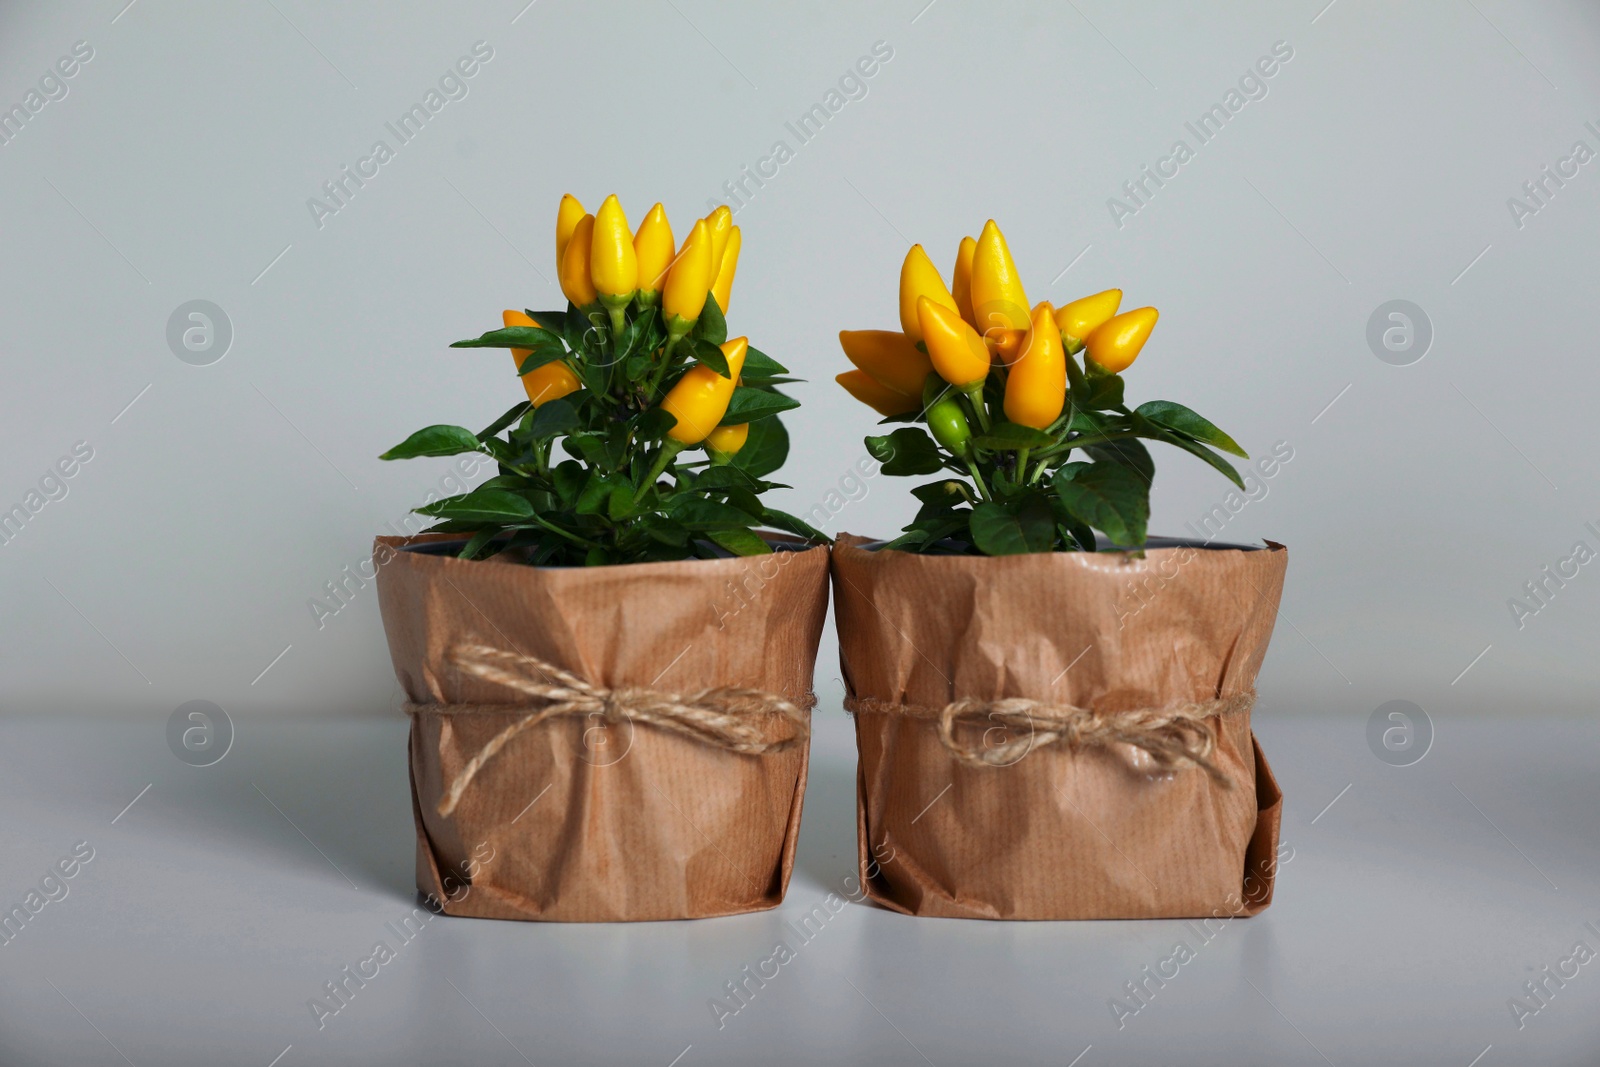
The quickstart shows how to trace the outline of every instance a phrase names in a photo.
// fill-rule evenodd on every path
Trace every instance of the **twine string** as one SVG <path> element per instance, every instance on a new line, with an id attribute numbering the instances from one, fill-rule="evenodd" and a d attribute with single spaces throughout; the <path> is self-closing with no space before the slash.
<path id="1" fill-rule="evenodd" d="M 1061 744 L 1072 750 L 1122 743 L 1141 749 L 1163 770 L 1172 770 L 1186 763 L 1198 766 L 1220 784 L 1231 788 L 1231 782 L 1213 760 L 1217 734 L 1209 720 L 1247 713 L 1253 705 L 1255 693 L 1250 691 L 1228 697 L 1173 705 L 1104 712 L 1069 704 L 1054 704 L 1025 698 L 961 699 L 940 708 L 888 702 L 868 697 L 850 697 L 844 702 L 847 710 L 895 714 L 936 721 L 943 746 L 966 766 L 991 768 L 1013 765 L 1036 749 Z M 957 725 L 988 727 L 976 738 L 957 735 Z M 989 736 L 996 728 L 1006 731 L 1008 740 L 990 745 Z"/>
<path id="2" fill-rule="evenodd" d="M 651 725 L 686 738 L 739 754 L 762 756 L 788 748 L 809 738 L 809 717 L 801 706 L 768 691 L 732 686 L 712 687 L 687 695 L 640 687 L 605 689 L 540 658 L 481 645 L 459 645 L 446 658 L 471 676 L 503 686 L 526 698 L 520 702 L 496 704 L 454 703 L 405 704 L 407 714 L 478 715 L 523 713 L 496 734 L 457 772 L 436 808 L 441 816 L 450 816 L 473 779 L 509 742 L 525 731 L 555 718 L 599 716 L 609 726 L 627 721 Z"/>

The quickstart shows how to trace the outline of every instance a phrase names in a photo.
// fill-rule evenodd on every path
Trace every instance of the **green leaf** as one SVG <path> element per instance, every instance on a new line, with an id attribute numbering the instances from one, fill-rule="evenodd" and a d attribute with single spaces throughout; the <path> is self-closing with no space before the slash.
<path id="1" fill-rule="evenodd" d="M 771 554 L 773 550 L 765 541 L 751 530 L 744 528 L 708 530 L 705 535 L 716 544 L 738 556 L 749 556 Z M 713 302 L 708 297 L 708 307 Z"/>
<path id="2" fill-rule="evenodd" d="M 796 516 L 776 509 L 764 508 L 761 517 L 763 522 L 784 531 L 795 534 L 808 540 L 827 544 L 832 541 L 825 533 Z"/>
<path id="3" fill-rule="evenodd" d="M 677 420 L 671 413 L 657 407 L 648 409 L 637 417 L 634 422 L 634 432 L 637 440 L 645 442 L 654 442 L 665 436 L 676 424 Z"/>
<path id="4" fill-rule="evenodd" d="M 997 556 L 1050 551 L 1055 544 L 1055 519 L 1048 504 L 1039 496 L 1031 495 L 1019 501 L 1003 504 L 988 502 L 980 503 L 973 509 L 969 522 L 974 545 L 986 555 Z"/>
<path id="5" fill-rule="evenodd" d="M 477 558 L 487 544 L 502 532 L 496 528 L 490 527 L 478 531 L 471 537 L 458 555 L 458 558 L 469 560 Z"/>
<path id="6" fill-rule="evenodd" d="M 551 478 L 557 494 L 563 505 L 570 507 L 574 505 L 587 477 L 588 472 L 582 464 L 576 460 L 566 460 L 555 467 L 551 473 Z"/>
<path id="7" fill-rule="evenodd" d="M 533 350 L 517 367 L 517 372 L 519 376 L 527 374 L 547 364 L 563 360 L 566 355 L 565 349 L 559 348 L 547 347 Z"/>
<path id="8" fill-rule="evenodd" d="M 687 529 L 698 531 L 707 531 L 750 526 L 760 518 L 728 504 L 697 496 L 681 495 L 672 499 L 668 506 L 668 513 L 672 519 Z"/>
<path id="9" fill-rule="evenodd" d="M 522 401 L 511 408 L 497 420 L 476 435 L 480 441 L 494 436 L 519 419 L 530 409 L 531 405 L 528 401 Z"/>
<path id="10" fill-rule="evenodd" d="M 691 332 L 691 337 L 709 342 L 714 345 L 719 345 L 727 341 L 727 327 L 723 311 L 718 304 L 714 295 L 708 293 L 702 312 Z"/>
<path id="11" fill-rule="evenodd" d="M 711 369 L 723 378 L 730 378 L 730 370 L 725 355 L 717 345 L 698 338 L 691 337 L 686 339 L 681 345 L 695 360 Z"/>
<path id="12" fill-rule="evenodd" d="M 546 329 L 559 335 L 563 333 L 567 312 L 554 310 L 548 311 L 536 311 L 524 309 L 526 314 Z"/>
<path id="13" fill-rule="evenodd" d="M 589 477 L 578 496 L 574 510 L 581 515 L 599 515 L 609 508 L 612 490 L 617 486 L 617 482 L 595 471 Z"/>
<path id="14" fill-rule="evenodd" d="M 1118 408 L 1123 404 L 1124 382 L 1119 375 L 1100 372 L 1087 377 L 1087 393 L 1082 406 L 1101 410 Z"/>
<path id="15" fill-rule="evenodd" d="M 973 443 L 978 447 L 996 451 L 1013 451 L 1044 447 L 1055 442 L 1055 437 L 1040 430 L 1009 422 L 1002 422 L 994 425 L 989 432 L 975 437 Z"/>
<path id="16" fill-rule="evenodd" d="M 867 437 L 865 443 L 869 453 L 883 464 L 882 472 L 891 476 L 932 474 L 943 469 L 944 463 L 943 456 L 929 435 L 920 428 L 906 427 L 894 431 L 887 436 Z"/>
<path id="17" fill-rule="evenodd" d="M 538 326 L 513 326 L 486 332 L 477 338 L 458 341 L 451 344 L 451 348 L 522 348 L 535 350 L 552 347 L 562 351 L 562 338 L 557 334 Z"/>
<path id="18" fill-rule="evenodd" d="M 734 489 L 751 490 L 757 484 L 756 479 L 747 472 L 733 465 L 729 465 L 708 467 L 693 477 L 690 487 L 693 491 L 700 492 Z"/>
<path id="19" fill-rule="evenodd" d="M 648 308 L 634 317 L 624 329 L 622 350 L 624 356 L 647 351 L 649 337 L 657 315 L 656 308 Z"/>
<path id="20" fill-rule="evenodd" d="M 1143 444 L 1135 438 L 1124 438 L 1086 447 L 1084 450 L 1093 460 L 1119 463 L 1142 474 L 1147 483 L 1153 481 L 1155 466 L 1153 458 Z"/>
<path id="21" fill-rule="evenodd" d="M 778 470 L 787 459 L 789 448 L 789 435 L 779 418 L 767 418 L 751 424 L 745 445 L 733 458 L 729 465 L 737 468 L 756 478 L 761 478 Z"/>
<path id="22" fill-rule="evenodd" d="M 975 491 L 969 483 L 956 479 L 947 479 L 936 482 L 928 483 L 911 489 L 914 496 L 926 504 L 953 507 L 972 502 L 976 497 Z"/>
<path id="23" fill-rule="evenodd" d="M 781 412 L 799 407 L 799 401 L 777 392 L 746 386 L 737 386 L 734 391 L 726 412 L 721 421 L 721 425 L 735 425 L 755 422 Z"/>
<path id="24" fill-rule="evenodd" d="M 460 522 L 481 522 L 502 523 L 515 522 L 531 518 L 534 513 L 532 505 L 522 496 L 502 489 L 476 489 L 469 493 L 445 498 L 414 510 L 418 513 Z"/>
<path id="25" fill-rule="evenodd" d="M 379 456 L 382 460 L 392 460 L 431 456 L 447 456 L 483 450 L 481 440 L 469 430 L 455 425 L 440 424 L 427 427 L 412 434 L 406 440 Z"/>
<path id="26" fill-rule="evenodd" d="M 741 374 L 745 381 L 753 383 L 787 374 L 789 369 L 753 346 L 748 348 Z"/>
<path id="27" fill-rule="evenodd" d="M 1136 407 L 1136 413 L 1165 428 L 1176 431 L 1226 452 L 1247 459 L 1249 455 L 1228 435 L 1206 419 L 1183 405 L 1168 401 L 1151 401 Z"/>
<path id="28" fill-rule="evenodd" d="M 969 525 L 972 512 L 964 509 L 944 517 L 917 520 L 907 526 L 904 534 L 886 544 L 884 548 L 918 551 L 933 547 L 936 543 L 948 537 L 963 535 L 969 542 L 972 537 Z"/>
<path id="29" fill-rule="evenodd" d="M 662 544 L 677 548 L 687 547 L 690 532 L 677 523 L 666 517 L 655 513 L 648 513 L 637 519 L 637 525 L 642 528 L 647 536 Z"/>
<path id="30" fill-rule="evenodd" d="M 582 312 L 569 302 L 563 323 L 563 338 L 570 349 L 577 354 L 597 346 L 599 333 L 594 323 Z"/>
<path id="31" fill-rule="evenodd" d="M 1148 485 L 1135 471 L 1119 464 L 1074 462 L 1064 465 L 1055 472 L 1053 483 L 1056 493 L 1071 515 L 1094 528 L 1104 531 L 1111 540 L 1119 545 L 1137 548 L 1144 544 L 1149 514 Z"/>
<path id="32" fill-rule="evenodd" d="M 530 436 L 539 440 L 562 434 L 569 433 L 580 425 L 577 409 L 566 397 L 545 403 L 537 410 L 529 429 Z"/>
<path id="33" fill-rule="evenodd" d="M 1242 490 L 1247 488 L 1233 465 L 1219 455 L 1202 445 L 1179 435 L 1170 435 L 1161 439 L 1192 454 L 1206 462 L 1221 473 Z"/>

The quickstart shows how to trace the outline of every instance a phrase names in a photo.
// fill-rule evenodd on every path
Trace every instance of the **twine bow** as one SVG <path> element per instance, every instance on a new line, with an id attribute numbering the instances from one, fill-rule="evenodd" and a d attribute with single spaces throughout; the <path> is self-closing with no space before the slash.
<path id="1" fill-rule="evenodd" d="M 941 742 L 954 757 L 971 767 L 998 767 L 1013 765 L 1037 748 L 1063 743 L 1073 750 L 1122 742 L 1147 752 L 1162 770 L 1171 770 L 1184 763 L 1195 764 L 1226 788 L 1232 784 L 1211 758 L 1216 746 L 1216 732 L 1207 719 L 1247 713 L 1256 695 L 1251 691 L 1224 698 L 1166 706 L 1107 712 L 1066 704 L 1051 704 L 1026 698 L 962 699 L 938 708 L 887 702 L 864 696 L 846 699 L 848 710 L 888 713 L 937 720 Z M 957 724 L 987 727 L 977 740 L 957 738 Z M 997 729 L 1009 735 L 999 744 L 989 744 L 989 735 Z"/>
<path id="2" fill-rule="evenodd" d="M 599 716 L 610 726 L 625 720 L 655 726 L 693 740 L 737 753 L 758 756 L 780 751 L 809 738 L 809 718 L 801 707 L 775 694 L 761 690 L 728 686 L 709 688 L 687 695 L 639 687 L 604 689 L 540 658 L 480 645 L 455 646 L 447 658 L 470 675 L 508 688 L 529 699 L 514 704 L 405 704 L 408 714 L 474 715 L 526 712 L 490 739 L 457 773 L 437 807 L 440 816 L 449 816 L 478 772 L 519 733 L 555 718 Z"/>

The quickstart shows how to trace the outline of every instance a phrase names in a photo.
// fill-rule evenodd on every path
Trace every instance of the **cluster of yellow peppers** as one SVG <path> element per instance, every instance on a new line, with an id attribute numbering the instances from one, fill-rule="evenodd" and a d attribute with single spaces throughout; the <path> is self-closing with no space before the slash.
<path id="1" fill-rule="evenodd" d="M 741 232 L 726 204 L 695 222 L 682 247 L 677 246 L 664 206 L 655 203 L 634 233 L 614 193 L 591 215 L 573 195 L 565 194 L 558 208 L 556 227 L 557 275 L 562 292 L 575 307 L 598 321 L 602 308 L 614 333 L 622 332 L 630 304 L 640 311 L 659 307 L 667 333 L 666 354 L 687 335 L 701 316 L 709 293 L 723 313 L 727 310 L 742 244 Z M 719 426 L 734 392 L 748 347 L 747 339 L 739 336 L 720 345 L 730 371 L 728 378 L 701 364 L 688 369 L 659 404 L 678 420 L 667 436 L 683 447 L 702 443 L 713 456 L 731 456 L 746 444 L 748 425 Z M 565 360 L 546 363 L 521 377 L 528 396 L 535 408 L 578 390 L 583 384 Z M 509 309 L 503 312 L 504 326 L 539 326 L 526 312 Z M 511 350 L 519 368 L 530 350 Z"/>
<path id="2" fill-rule="evenodd" d="M 1031 307 L 1003 233 L 990 219 L 977 239 L 963 237 L 949 288 L 920 244 L 912 246 L 902 265 L 899 289 L 900 331 L 870 330 L 840 331 L 842 350 L 857 369 L 838 375 L 836 380 L 856 398 L 886 417 L 931 410 L 937 402 L 923 393 L 930 372 L 973 399 L 974 410 L 984 419 L 983 387 L 992 372 L 1004 378 L 1003 411 L 1009 422 L 1043 430 L 1061 417 L 1067 393 L 1066 360 L 1081 351 L 1105 372 L 1119 373 L 1134 362 L 1159 318 L 1156 308 L 1146 307 L 1118 314 L 1122 290 L 1107 290 L 1055 308 L 1048 300 Z"/>

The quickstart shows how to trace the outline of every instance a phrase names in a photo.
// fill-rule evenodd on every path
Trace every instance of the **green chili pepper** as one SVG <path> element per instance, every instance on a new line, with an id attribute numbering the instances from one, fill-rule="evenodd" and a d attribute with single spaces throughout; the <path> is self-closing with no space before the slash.
<path id="1" fill-rule="evenodd" d="M 923 419 L 932 435 L 939 444 L 957 457 L 966 458 L 969 454 L 971 431 L 959 400 L 960 394 L 937 373 L 928 375 L 924 385 L 923 401 L 925 407 Z"/>

